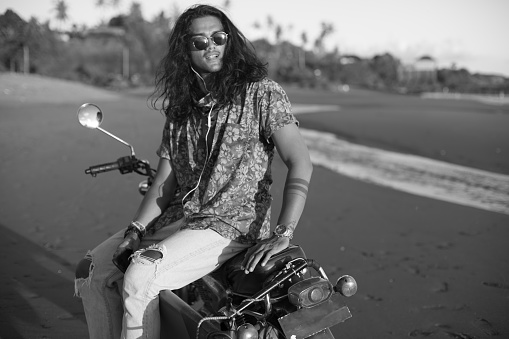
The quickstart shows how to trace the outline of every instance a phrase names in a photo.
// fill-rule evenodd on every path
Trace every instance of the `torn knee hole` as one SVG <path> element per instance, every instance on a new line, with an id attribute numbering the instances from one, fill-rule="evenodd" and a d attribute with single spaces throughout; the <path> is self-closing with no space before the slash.
<path id="1" fill-rule="evenodd" d="M 149 250 L 151 249 L 147 250 L 142 253 L 141 252 L 141 256 L 157 260 L 157 259 L 161 259 L 163 256 L 161 252 L 156 250 Z"/>
<path id="2" fill-rule="evenodd" d="M 88 278 L 91 270 L 93 267 L 91 259 L 86 258 L 81 260 L 78 264 L 76 269 L 75 276 L 78 279 L 83 278 Z"/>

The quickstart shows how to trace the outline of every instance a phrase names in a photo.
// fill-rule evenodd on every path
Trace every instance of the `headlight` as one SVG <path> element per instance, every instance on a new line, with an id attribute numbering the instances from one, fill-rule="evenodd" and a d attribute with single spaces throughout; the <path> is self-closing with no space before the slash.
<path id="1" fill-rule="evenodd" d="M 333 292 L 333 286 L 329 281 L 324 279 L 320 277 L 313 277 L 299 282 L 291 286 L 288 290 L 288 297 L 291 303 L 299 307 L 304 307 L 308 308 L 318 304 L 326 300 L 330 297 Z"/>

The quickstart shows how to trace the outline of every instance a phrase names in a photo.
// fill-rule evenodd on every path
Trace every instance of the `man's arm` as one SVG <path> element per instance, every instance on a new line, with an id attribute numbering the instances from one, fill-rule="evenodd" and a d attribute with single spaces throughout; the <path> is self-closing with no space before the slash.
<path id="1" fill-rule="evenodd" d="M 164 158 L 160 158 L 155 178 L 150 188 L 145 195 L 133 219 L 148 227 L 151 227 L 156 219 L 161 215 L 167 207 L 174 194 L 177 184 L 174 172 L 171 170 L 171 166 L 169 160 Z"/>
<path id="2" fill-rule="evenodd" d="M 275 132 L 272 136 L 278 152 L 288 169 L 287 178 L 285 184 L 282 209 L 278 219 L 278 225 L 283 224 L 290 227 L 294 230 L 300 218 L 305 205 L 310 180 L 312 172 L 312 165 L 307 147 L 295 124 L 289 124 Z M 270 258 L 273 255 L 288 247 L 290 240 L 288 237 L 280 237 L 274 236 L 260 242 L 249 249 L 244 259 L 243 266 L 246 274 L 253 271 L 259 262 L 263 267 Z"/>
<path id="3" fill-rule="evenodd" d="M 164 158 L 160 158 L 156 175 L 150 188 L 145 195 L 134 217 L 133 221 L 137 221 L 148 228 L 153 227 L 154 222 L 167 207 L 174 194 L 177 184 L 174 172 L 172 172 L 169 160 Z M 136 232 L 132 232 L 127 234 L 124 240 L 118 247 L 113 256 L 114 263 L 125 254 L 130 253 L 137 250 L 141 240 Z"/>
<path id="4" fill-rule="evenodd" d="M 273 139 L 279 154 L 288 169 L 284 191 L 282 209 L 278 219 L 278 224 L 292 225 L 296 226 L 300 218 L 305 205 L 310 181 L 313 169 L 308 150 L 306 145 L 295 124 L 291 124 L 284 127 L 273 134 Z"/>

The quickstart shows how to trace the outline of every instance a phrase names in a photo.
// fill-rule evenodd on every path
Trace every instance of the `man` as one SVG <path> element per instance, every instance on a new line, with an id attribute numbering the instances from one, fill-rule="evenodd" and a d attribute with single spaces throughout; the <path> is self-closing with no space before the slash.
<path id="1" fill-rule="evenodd" d="M 82 297 L 91 338 L 159 338 L 159 291 L 166 289 L 178 289 L 211 272 L 233 256 L 248 248 L 243 264 L 247 275 L 259 264 L 264 266 L 270 257 L 288 246 L 305 204 L 312 167 L 306 146 L 298 131 L 297 122 L 290 112 L 290 104 L 284 91 L 278 84 L 266 78 L 266 67 L 257 58 L 245 38 L 222 11 L 210 6 L 200 5 L 189 9 L 179 17 L 170 35 L 168 50 L 157 76 L 157 88 L 153 103 L 155 108 L 159 101 L 167 118 L 160 147 L 157 152 L 160 158 L 156 177 L 128 228 L 118 233 L 87 254 L 77 267 L 76 294 Z M 275 147 L 288 169 L 282 208 L 274 234 L 270 235 L 270 206 L 271 164 Z M 111 258 L 120 266 L 123 257 L 135 251 L 124 276 L 113 264 Z"/>

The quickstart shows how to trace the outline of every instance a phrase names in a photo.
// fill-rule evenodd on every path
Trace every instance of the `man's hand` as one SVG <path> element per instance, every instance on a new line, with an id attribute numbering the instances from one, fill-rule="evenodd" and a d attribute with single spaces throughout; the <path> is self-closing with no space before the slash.
<path id="1" fill-rule="evenodd" d="M 258 243 L 249 249 L 246 254 L 244 260 L 242 264 L 242 269 L 244 269 L 246 274 L 252 273 L 259 262 L 261 266 L 265 266 L 271 256 L 287 248 L 290 243 L 290 239 L 286 237 L 281 237 L 273 236 L 273 237 L 263 240 Z"/>
<path id="2" fill-rule="evenodd" d="M 124 274 L 129 264 L 129 258 L 139 247 L 141 241 L 139 238 L 137 233 L 133 232 L 127 235 L 122 243 L 118 247 L 113 256 L 113 262 Z"/>

